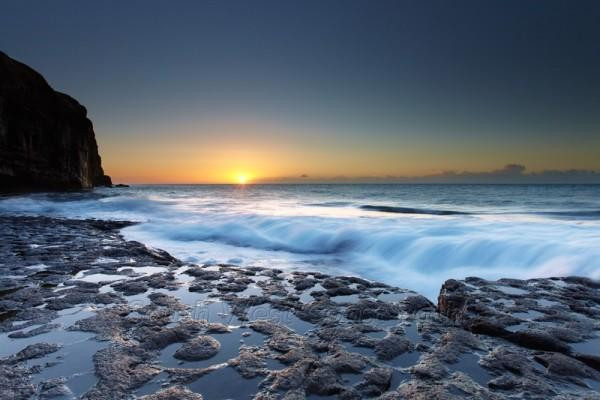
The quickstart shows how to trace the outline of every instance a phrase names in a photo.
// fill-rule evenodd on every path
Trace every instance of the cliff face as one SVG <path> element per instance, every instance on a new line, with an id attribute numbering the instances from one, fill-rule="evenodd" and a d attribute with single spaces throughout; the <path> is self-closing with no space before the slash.
<path id="1" fill-rule="evenodd" d="M 0 52 L 0 192 L 39 190 L 62 190 L 87 188 L 110 185 L 110 177 L 104 175 L 91 121 L 87 117 L 87 110 L 70 96 L 54 91 L 40 74 L 32 69 Z"/>

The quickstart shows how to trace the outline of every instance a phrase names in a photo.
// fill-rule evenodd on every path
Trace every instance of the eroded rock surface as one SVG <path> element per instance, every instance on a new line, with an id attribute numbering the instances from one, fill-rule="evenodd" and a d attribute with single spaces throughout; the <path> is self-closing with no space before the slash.
<path id="1" fill-rule="evenodd" d="M 86 399 L 224 399 L 228 398 L 297 399 L 318 396 L 343 399 L 457 399 L 550 399 L 599 398 L 600 374 L 598 367 L 599 293 L 598 283 L 580 278 L 486 281 L 474 278 L 444 284 L 437 308 L 427 299 L 412 292 L 352 277 L 334 277 L 316 272 L 284 271 L 259 267 L 184 264 L 162 251 L 124 240 L 117 232 L 126 222 L 82 221 L 0 216 L 0 342 L 9 345 L 0 348 L 0 398 L 27 398 L 80 397 Z"/>

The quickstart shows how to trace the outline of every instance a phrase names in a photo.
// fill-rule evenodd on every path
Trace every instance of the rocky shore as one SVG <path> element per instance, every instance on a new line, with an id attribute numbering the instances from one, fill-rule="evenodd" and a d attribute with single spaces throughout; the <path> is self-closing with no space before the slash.
<path id="1" fill-rule="evenodd" d="M 118 231 L 131 223 L 88 220 L 61 220 L 42 217 L 0 216 L 0 398 L 5 399 L 203 399 L 315 399 L 326 398 L 349 399 L 373 398 L 390 399 L 600 399 L 600 283 L 577 277 L 545 279 L 488 281 L 476 278 L 445 282 L 436 305 L 417 293 L 354 277 L 328 276 L 320 273 L 222 265 L 194 265 L 181 262 L 165 252 L 123 239 Z"/>

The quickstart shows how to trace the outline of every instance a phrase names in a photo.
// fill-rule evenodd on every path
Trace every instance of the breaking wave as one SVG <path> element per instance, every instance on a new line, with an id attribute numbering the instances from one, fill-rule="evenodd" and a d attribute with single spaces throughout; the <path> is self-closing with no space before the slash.
<path id="1" fill-rule="evenodd" d="M 399 207 L 378 205 L 363 205 L 359 207 L 364 210 L 373 211 L 383 212 L 387 213 L 408 214 L 435 215 L 468 215 L 469 213 L 460 211 L 446 210 L 423 209 L 403 207 Z"/>
<path id="2" fill-rule="evenodd" d="M 600 279 L 600 224 L 597 209 L 547 211 L 530 209 L 513 211 L 481 212 L 460 205 L 459 211 L 450 207 L 399 207 L 371 205 L 358 206 L 364 195 L 342 200 L 333 192 L 330 199 L 316 198 L 275 188 L 259 192 L 228 192 L 172 187 L 165 189 L 148 187 L 123 190 L 110 189 L 75 195 L 32 195 L 0 199 L 0 213 L 45 215 L 72 218 L 126 219 L 142 222 L 121 231 L 125 236 L 168 251 L 189 262 L 226 262 L 231 260 L 244 265 L 260 265 L 281 268 L 296 268 L 357 275 L 416 290 L 434 299 L 442 282 L 447 279 L 475 276 L 491 279 L 504 277 L 525 278 L 548 276 L 580 275 Z"/>

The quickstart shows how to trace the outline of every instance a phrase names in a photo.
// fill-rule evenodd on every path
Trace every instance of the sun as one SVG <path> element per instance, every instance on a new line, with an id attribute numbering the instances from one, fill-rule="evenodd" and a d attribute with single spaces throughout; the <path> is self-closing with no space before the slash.
<path id="1" fill-rule="evenodd" d="M 245 185 L 248 181 L 248 177 L 246 175 L 242 174 L 239 174 L 237 178 L 238 184 L 243 185 Z"/>

